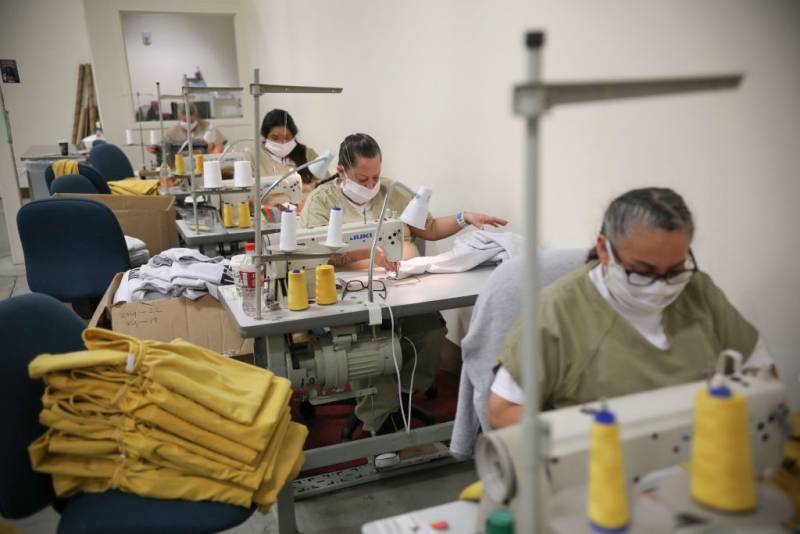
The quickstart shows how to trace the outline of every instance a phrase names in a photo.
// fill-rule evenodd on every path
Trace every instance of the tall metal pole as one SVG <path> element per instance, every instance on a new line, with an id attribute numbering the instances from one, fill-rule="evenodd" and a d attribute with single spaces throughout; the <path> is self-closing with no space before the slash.
<path id="1" fill-rule="evenodd" d="M 159 126 L 161 145 L 161 157 L 162 165 L 167 162 L 166 144 L 164 138 L 164 130 L 162 104 L 160 85 L 160 82 L 156 82 L 157 97 L 157 101 L 159 121 Z"/>
<path id="2" fill-rule="evenodd" d="M 20 190 L 19 177 L 13 143 L 9 112 L 6 107 L 1 83 L 0 86 L 0 120 L 3 124 L 1 129 L 5 130 L 5 139 L 0 139 L 0 144 L 7 143 L 8 145 L 11 159 L 10 163 L 13 169 L 14 183 L 12 186 L 13 191 L 8 190 L 3 192 L 3 201 L 9 240 L 13 263 L 18 264 L 23 263 L 24 259 L 22 254 L 21 243 L 16 224 L 16 213 L 22 205 Z"/>
<path id="3" fill-rule="evenodd" d="M 142 121 L 137 119 L 138 112 L 141 108 L 140 96 L 140 92 L 138 90 L 136 96 L 137 104 L 136 102 L 137 107 L 134 116 L 138 123 L 139 128 L 140 140 L 140 144 L 142 163 L 142 169 L 146 168 L 145 153 L 143 133 Z"/>
<path id="4" fill-rule="evenodd" d="M 255 311 L 255 320 L 262 320 L 262 248 L 263 240 L 261 234 L 261 212 L 260 189 L 261 185 L 260 164 L 260 139 L 259 116 L 259 105 L 260 89 L 257 84 L 260 82 L 259 75 L 259 70 L 257 67 L 254 71 L 254 86 L 251 86 L 251 92 L 254 98 L 253 111 L 254 117 L 253 121 L 254 125 L 254 160 L 255 182 L 253 187 L 253 200 L 254 212 L 253 219 L 254 225 L 255 247 L 256 286 L 255 291 L 256 302 Z"/>
<path id="5" fill-rule="evenodd" d="M 539 469 L 542 444 L 539 440 L 538 424 L 539 402 L 539 386 L 536 370 L 539 357 L 538 304 L 537 294 L 538 290 L 538 172 L 539 164 L 538 141 L 538 114 L 531 114 L 527 118 L 525 220 L 527 237 L 525 251 L 526 272 L 523 297 L 523 350 L 521 354 L 524 375 L 525 402 L 523 420 L 524 443 L 528 443 L 528 453 L 521 457 L 523 478 L 520 482 L 520 492 L 521 506 L 516 531 L 534 534 L 542 532 L 543 509 L 539 488 Z M 544 43 L 544 34 L 540 32 L 529 32 L 526 36 L 526 44 L 529 51 L 529 77 L 531 83 L 538 83 L 541 75 L 541 48 Z"/>
<path id="6" fill-rule="evenodd" d="M 187 140 L 189 155 L 189 159 L 188 163 L 190 168 L 191 192 L 193 203 L 193 208 L 194 228 L 195 232 L 199 232 L 199 228 L 197 202 L 196 191 L 195 170 L 192 139 L 192 133 L 190 127 L 190 109 L 188 83 L 187 76 L 183 75 L 183 96 L 185 112 L 187 136 Z"/>

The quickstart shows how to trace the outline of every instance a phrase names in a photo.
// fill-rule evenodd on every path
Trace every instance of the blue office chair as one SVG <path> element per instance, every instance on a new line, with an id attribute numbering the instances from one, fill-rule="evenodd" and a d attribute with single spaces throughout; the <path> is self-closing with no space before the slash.
<path id="1" fill-rule="evenodd" d="M 62 193 L 76 193 L 97 194 L 99 193 L 97 189 L 90 180 L 83 176 L 78 174 L 70 174 L 59 177 L 55 180 L 50 187 L 51 194 Z"/>
<path id="2" fill-rule="evenodd" d="M 85 177 L 90 180 L 96 189 L 101 194 L 112 194 L 105 179 L 99 172 L 88 164 L 78 163 L 78 174 Z M 51 194 L 55 192 L 52 191 L 52 184 L 55 179 L 55 176 L 51 165 L 45 171 L 45 175 L 46 183 Z"/>
<path id="3" fill-rule="evenodd" d="M 55 501 L 50 476 L 33 472 L 26 447 L 46 430 L 38 422 L 44 385 L 41 380 L 29 380 L 27 369 L 29 362 L 41 353 L 60 353 L 84 350 L 81 334 L 85 325 L 78 316 L 52 297 L 35 293 L 16 297 L 0 302 L 0 337 L 4 342 L 0 357 L 0 401 L 5 408 L 5 420 L 12 432 L 6 432 L 0 440 L 0 516 L 9 519 L 21 519 L 37 512 Z M 58 504 L 61 518 L 58 528 L 59 534 L 88 533 L 171 533 L 178 532 L 211 533 L 233 528 L 246 520 L 252 513 L 251 509 L 219 503 L 152 499 L 116 491 L 94 494 L 81 494 Z M 33 325 L 48 325 L 38 329 Z"/>
<path id="4" fill-rule="evenodd" d="M 115 145 L 105 143 L 98 145 L 95 143 L 92 147 L 89 158 L 91 164 L 106 180 L 110 181 L 134 177 L 134 171 L 127 157 L 121 149 Z"/>
<path id="5" fill-rule="evenodd" d="M 99 301 L 116 273 L 130 269 L 129 257 L 123 233 L 116 218 L 109 208 L 97 201 L 81 198 L 55 197 L 36 201 L 25 205 L 18 211 L 17 222 L 24 255 L 28 285 L 32 291 L 47 294 L 65 302 L 86 301 Z"/>
<path id="6" fill-rule="evenodd" d="M 24 518 L 44 508 L 54 500 L 51 477 L 32 471 L 27 446 L 44 433 L 45 429 L 38 422 L 44 386 L 43 382 L 28 379 L 28 363 L 39 354 L 77 351 L 84 348 L 81 336 L 85 324 L 77 315 L 55 299 L 46 295 L 33 293 L 16 297 L 0 302 L 0 338 L 3 342 L 0 352 L 0 403 L 5 407 L 4 424 L 8 430 L 0 440 L 0 516 L 10 519 Z"/>

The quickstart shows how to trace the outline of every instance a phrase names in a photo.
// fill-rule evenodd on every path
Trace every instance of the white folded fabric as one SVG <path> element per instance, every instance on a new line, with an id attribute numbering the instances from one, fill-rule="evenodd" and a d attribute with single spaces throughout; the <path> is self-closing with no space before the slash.
<path id="1" fill-rule="evenodd" d="M 130 236 L 124 236 L 128 252 L 132 252 L 146 248 L 145 242 L 137 238 Z"/>
<path id="2" fill-rule="evenodd" d="M 458 236 L 455 240 L 451 250 L 435 256 L 423 256 L 401 261 L 396 278 L 403 278 L 414 274 L 431 273 L 453 273 L 466 271 L 485 263 L 499 263 L 521 254 L 523 243 L 521 235 L 510 232 L 491 232 L 483 230 L 478 230 Z"/>

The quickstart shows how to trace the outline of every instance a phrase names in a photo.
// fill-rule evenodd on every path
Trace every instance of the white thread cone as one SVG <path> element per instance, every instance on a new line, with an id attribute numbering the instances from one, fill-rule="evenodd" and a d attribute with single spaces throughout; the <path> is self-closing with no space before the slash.
<path id="1" fill-rule="evenodd" d="M 149 133 L 150 144 L 153 145 L 158 145 L 161 143 L 161 139 L 160 132 L 159 130 L 151 130 Z"/>
<path id="2" fill-rule="evenodd" d="M 340 248 L 345 246 L 342 239 L 342 210 L 338 206 L 330 209 L 329 221 L 327 231 L 327 237 L 324 246 L 335 248 Z"/>
<path id="3" fill-rule="evenodd" d="M 222 187 L 222 179 L 219 161 L 203 161 L 203 170 L 204 188 L 217 188 Z"/>
<path id="4" fill-rule="evenodd" d="M 281 214 L 280 242 L 279 247 L 281 251 L 289 252 L 296 250 L 297 246 L 296 238 L 297 226 L 297 218 L 294 212 L 286 211 Z"/>
<path id="5" fill-rule="evenodd" d="M 131 129 L 126 129 L 125 132 L 125 144 L 128 145 L 133 145 L 134 143 L 134 131 Z"/>
<path id="6" fill-rule="evenodd" d="M 250 161 L 234 161 L 234 187 L 248 187 L 253 184 L 252 171 Z"/>

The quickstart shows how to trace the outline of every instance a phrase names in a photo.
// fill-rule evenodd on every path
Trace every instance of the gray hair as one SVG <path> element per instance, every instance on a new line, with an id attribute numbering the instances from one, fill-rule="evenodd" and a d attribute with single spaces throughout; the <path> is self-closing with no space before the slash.
<path id="1" fill-rule="evenodd" d="M 649 187 L 629 191 L 613 200 L 605 212 L 600 233 L 604 235 L 613 243 L 619 243 L 625 240 L 632 225 L 638 223 L 651 227 L 663 229 L 669 231 L 686 231 L 693 237 L 695 228 L 692 214 L 681 196 L 670 188 Z M 597 259 L 596 255 L 592 249 L 588 259 Z"/>

